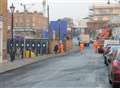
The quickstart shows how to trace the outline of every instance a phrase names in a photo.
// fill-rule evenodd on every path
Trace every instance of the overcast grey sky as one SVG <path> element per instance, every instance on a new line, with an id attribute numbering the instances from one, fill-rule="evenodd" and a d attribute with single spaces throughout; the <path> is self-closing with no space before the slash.
<path id="1" fill-rule="evenodd" d="M 105 3 L 109 0 L 47 0 L 49 5 L 50 5 L 50 20 L 55 20 L 59 18 L 68 17 L 70 17 L 74 19 L 80 19 L 88 16 L 89 14 L 89 10 L 90 6 L 94 3 Z M 10 3 L 14 3 L 15 6 L 17 10 L 19 10 L 23 11 L 23 7 L 19 5 L 21 4 L 20 3 L 26 4 L 27 5 L 27 9 L 29 9 L 31 11 L 35 10 L 40 11 L 42 11 L 42 0 L 8 0 L 8 7 L 12 4 Z M 116 0 L 112 0 L 110 1 L 114 1 Z M 31 5 L 34 4 L 33 6 Z"/>

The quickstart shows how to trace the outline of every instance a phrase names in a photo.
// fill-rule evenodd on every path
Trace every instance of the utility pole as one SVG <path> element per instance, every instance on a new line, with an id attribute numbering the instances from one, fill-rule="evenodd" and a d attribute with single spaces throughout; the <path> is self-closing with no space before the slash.
<path id="1" fill-rule="evenodd" d="M 48 22 L 48 41 L 49 39 L 48 46 L 49 46 L 48 49 L 48 53 L 50 53 L 50 49 L 51 39 L 50 32 L 50 28 L 49 19 L 50 21 L 49 16 L 49 5 L 47 5 L 47 10 Z"/>
<path id="2" fill-rule="evenodd" d="M 48 22 L 48 31 L 49 37 L 50 39 L 50 35 L 49 24 L 49 5 L 47 5 L 47 10 Z"/>
<path id="3" fill-rule="evenodd" d="M 24 37 L 25 39 L 25 34 L 26 22 L 26 17 L 25 13 L 27 9 L 26 10 L 26 5 L 21 3 L 20 5 L 23 6 L 24 10 L 23 15 L 24 13 Z"/>
<path id="4" fill-rule="evenodd" d="M 45 17 L 46 14 L 46 0 L 43 0 L 42 4 L 43 6 L 43 13 Z M 47 4 L 47 6 L 48 6 L 48 5 Z M 48 10 L 48 7 L 47 8 Z"/>
<path id="5" fill-rule="evenodd" d="M 23 24 L 24 28 L 23 27 L 24 31 L 24 36 L 23 34 L 24 40 L 24 45 L 23 52 L 25 52 L 26 48 L 26 44 L 25 37 L 25 33 L 26 21 L 26 17 L 25 13 L 26 9 L 26 5 L 21 3 L 20 5 L 23 6 L 24 12 L 23 11 L 24 19 L 24 26 Z"/>

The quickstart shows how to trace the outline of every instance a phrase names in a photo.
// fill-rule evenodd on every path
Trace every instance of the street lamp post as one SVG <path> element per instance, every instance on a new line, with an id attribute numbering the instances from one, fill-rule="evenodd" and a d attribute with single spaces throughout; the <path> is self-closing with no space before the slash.
<path id="1" fill-rule="evenodd" d="M 14 49 L 14 45 L 13 36 L 14 38 L 13 33 L 13 27 L 14 21 L 13 23 L 14 19 L 13 20 L 14 16 L 14 12 L 15 8 L 13 4 L 10 6 L 11 14 L 11 37 L 12 43 L 12 47 L 10 55 L 11 56 L 11 60 L 12 62 L 15 58 L 15 53 L 14 55 L 15 51 Z"/>
<path id="2" fill-rule="evenodd" d="M 14 12 L 15 8 L 13 4 L 10 6 L 11 14 L 11 38 L 13 43 L 13 22 L 14 18 L 13 20 L 14 15 Z"/>

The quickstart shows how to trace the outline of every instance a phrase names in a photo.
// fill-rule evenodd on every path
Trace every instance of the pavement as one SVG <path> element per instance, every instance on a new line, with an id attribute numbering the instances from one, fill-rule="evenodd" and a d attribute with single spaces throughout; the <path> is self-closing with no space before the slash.
<path id="1" fill-rule="evenodd" d="M 78 51 L 78 48 L 73 48 L 75 49 L 72 49 L 69 51 L 63 54 L 56 54 L 58 55 L 52 54 L 40 56 L 30 59 L 22 59 L 16 60 L 12 62 L 9 61 L 5 63 L 1 63 L 0 66 L 0 73 L 2 73 L 10 71 L 24 66 L 38 62 L 43 60 L 52 58 L 57 57 L 58 57 L 69 54 L 70 53 Z"/>
<path id="2" fill-rule="evenodd" d="M 9 72 L 3 73 L 5 74 L 0 74 L 0 88 L 112 88 L 108 80 L 108 73 L 107 68 L 104 63 L 104 60 L 102 55 L 93 53 L 91 49 L 89 48 L 87 48 L 82 56 L 79 52 L 77 52 L 68 54 L 64 56 L 57 57 L 51 58 L 53 59 L 48 59 L 32 64 L 16 69 Z"/>

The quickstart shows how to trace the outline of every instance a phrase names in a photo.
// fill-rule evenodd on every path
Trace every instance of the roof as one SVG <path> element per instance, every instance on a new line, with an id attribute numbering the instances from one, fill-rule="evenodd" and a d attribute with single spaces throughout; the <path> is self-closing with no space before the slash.
<path id="1" fill-rule="evenodd" d="M 111 4 L 113 3 L 109 4 L 105 4 L 101 3 L 103 4 L 94 4 L 92 8 L 93 9 L 106 9 L 110 8 L 108 9 L 118 8 L 119 9 L 120 8 L 120 4 Z"/>

